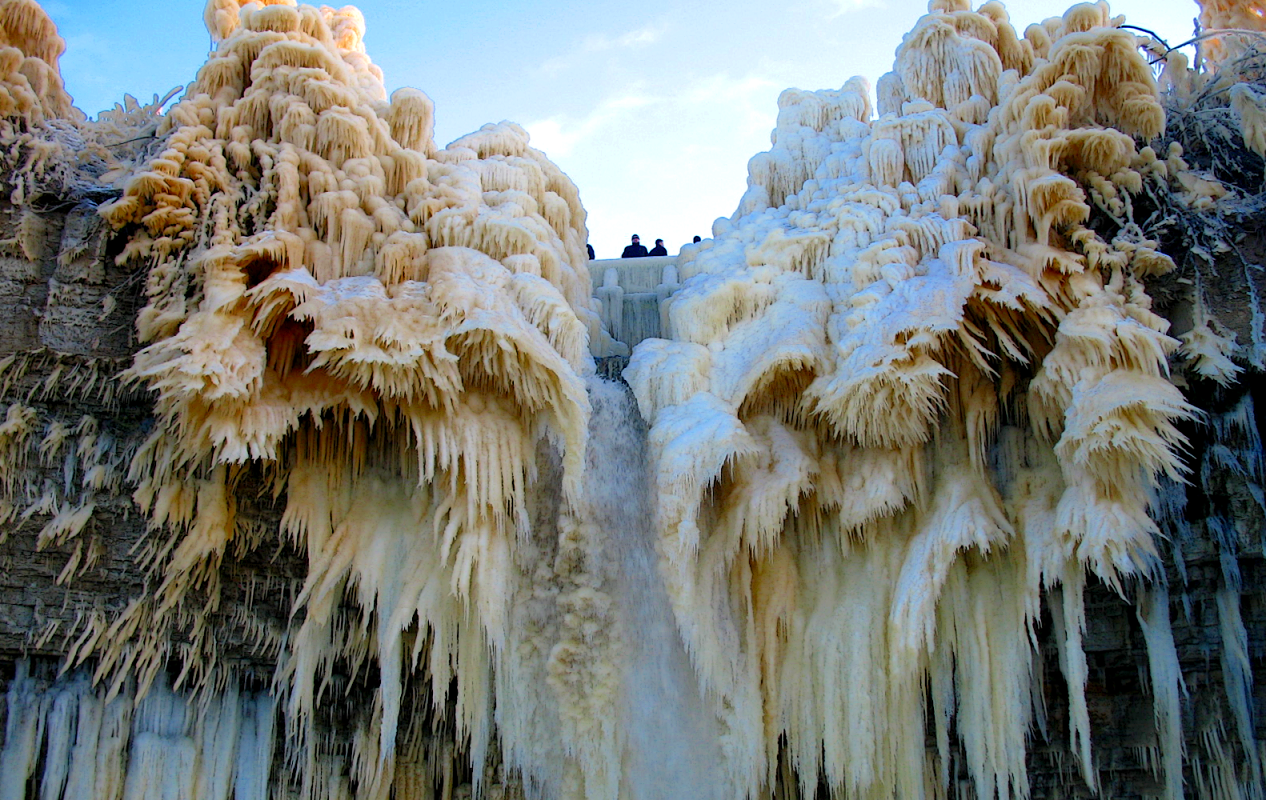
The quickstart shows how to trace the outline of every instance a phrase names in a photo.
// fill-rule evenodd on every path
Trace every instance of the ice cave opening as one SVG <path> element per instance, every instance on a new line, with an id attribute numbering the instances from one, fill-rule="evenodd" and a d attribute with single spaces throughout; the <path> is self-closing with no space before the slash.
<path id="1" fill-rule="evenodd" d="M 128 101 L 90 121 L 71 104 L 57 66 L 65 42 L 35 0 L 0 0 L 0 405 L 0 800 L 263 798 L 854 798 L 1266 798 L 1266 499 L 1259 389 L 1266 358 L 1266 20 L 1257 2 L 1205 0 L 1194 42 L 1167 44 L 1094 2 L 1020 29 L 999 1 L 931 0 L 878 84 L 781 93 L 771 149 L 753 156 L 737 210 L 674 260 L 590 274 L 582 193 L 515 123 L 490 124 L 441 148 L 434 140 L 432 100 L 414 88 L 387 94 L 356 8 L 209 0 L 204 14 L 215 48 L 175 105 Z"/>

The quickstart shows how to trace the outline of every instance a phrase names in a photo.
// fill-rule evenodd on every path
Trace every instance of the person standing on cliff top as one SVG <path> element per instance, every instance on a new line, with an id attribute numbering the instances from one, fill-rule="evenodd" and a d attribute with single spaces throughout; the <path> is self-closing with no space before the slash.
<path id="1" fill-rule="evenodd" d="M 631 258 L 644 257 L 648 255 L 647 249 L 640 244 L 640 237 L 635 233 L 631 238 L 631 244 L 625 247 L 622 253 L 622 258 Z"/>
<path id="2" fill-rule="evenodd" d="M 667 256 L 668 254 L 662 239 L 655 239 L 655 247 L 649 251 L 648 256 Z"/>

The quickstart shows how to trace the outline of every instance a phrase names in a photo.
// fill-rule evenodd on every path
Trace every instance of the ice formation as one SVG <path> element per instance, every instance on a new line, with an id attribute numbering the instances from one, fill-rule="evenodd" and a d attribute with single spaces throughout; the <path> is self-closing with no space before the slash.
<path id="1" fill-rule="evenodd" d="M 877 86 L 878 114 L 873 120 L 867 85 L 856 78 L 837 91 L 783 92 L 772 148 L 749 163 L 749 188 L 736 213 L 682 261 L 683 288 L 669 300 L 669 338 L 640 345 L 625 373 L 650 424 L 663 565 L 675 613 L 704 689 L 716 699 L 735 796 L 772 784 L 781 746 L 809 796 L 819 780 L 840 796 L 919 796 L 947 783 L 951 731 L 956 731 L 976 796 L 1028 795 L 1024 740 L 1038 713 L 1031 689 L 1034 631 L 1046 592 L 1069 693 L 1071 748 L 1088 786 L 1097 785 L 1085 686 L 1083 589 L 1089 575 L 1117 588 L 1157 577 L 1156 529 L 1147 504 L 1158 479 L 1183 480 L 1181 423 L 1192 411 L 1169 377 L 1168 359 L 1180 346 L 1151 307 L 1143 282 L 1174 267 L 1132 218 L 1131 198 L 1152 182 L 1182 193 L 1188 171 L 1177 148 L 1162 153 L 1137 145 L 1161 135 L 1165 119 L 1151 70 L 1132 35 L 1100 5 L 1081 4 L 1018 35 L 1000 5 L 934 0 Z M 1172 717 L 1177 690 L 1169 627 L 1155 610 L 1143 611 L 1159 698 L 1156 712 L 1170 796 L 1181 794 L 1181 739 Z M 1238 369 L 1206 326 L 1189 334 L 1184 345 L 1202 374 L 1229 381 Z M 924 753 L 925 721 L 935 729 L 936 751 Z"/>
<path id="2" fill-rule="evenodd" d="M 75 656 L 95 659 L 97 677 L 119 692 L 135 677 L 142 696 L 177 655 L 186 686 L 211 688 L 229 681 L 207 616 L 218 607 L 221 560 L 261 546 L 271 534 L 238 518 L 238 493 L 244 481 L 264 481 L 286 499 L 279 532 L 307 555 L 309 571 L 292 609 L 297 625 L 282 650 L 278 678 L 291 735 L 307 753 L 304 796 L 323 796 L 322 775 L 339 769 L 315 761 L 315 719 L 332 670 L 377 670 L 380 689 L 354 753 L 360 796 L 389 796 L 408 682 L 416 674 L 439 718 L 454 693 L 457 734 L 481 764 L 496 718 L 509 764 L 534 775 L 544 771 L 532 758 L 579 763 L 580 782 L 619 780 L 614 727 L 564 719 L 548 732 L 532 714 L 491 700 L 521 692 L 531 648 L 562 703 L 601 702 L 601 665 L 583 648 L 572 656 L 509 625 L 512 601 L 528 581 L 521 552 L 533 538 L 532 501 L 540 446 L 561 458 L 561 523 L 565 538 L 550 586 L 568 617 L 542 636 L 593 638 L 586 628 L 602 621 L 601 582 L 586 577 L 585 539 L 579 493 L 590 409 L 584 379 L 594 371 L 588 342 L 601 338 L 585 265 L 585 217 L 573 185 L 512 123 L 493 124 L 440 150 L 432 140 L 432 106 L 425 94 L 404 88 L 389 98 L 362 45 L 363 21 L 358 10 L 210 2 L 205 17 L 218 47 L 158 131 L 164 148 L 122 179 L 123 195 L 102 208 L 102 216 L 129 239 L 118 260 L 149 270 L 137 331 L 143 343 L 129 374 L 156 393 L 158 422 L 131 462 L 136 499 L 155 529 L 145 554 L 156 576 L 153 594 L 132 603 L 120 617 L 86 632 Z"/>
<path id="3" fill-rule="evenodd" d="M 0 85 L 4 90 L 0 97 L 0 114 L 7 128 L 15 124 L 33 126 L 54 119 L 83 118 L 71 104 L 71 99 L 64 89 L 56 62 L 66 46 L 53 23 L 34 0 L 5 0 L 0 6 Z"/>
<path id="4" fill-rule="evenodd" d="M 1188 689 L 1174 637 L 1162 547 L 1181 553 L 1189 534 L 1182 483 L 1194 475 L 1212 494 L 1234 481 L 1262 514 L 1266 476 L 1251 397 L 1209 416 L 1188 453 L 1196 413 L 1178 386 L 1188 381 L 1231 388 L 1255 358 L 1193 283 L 1182 336 L 1152 306 L 1148 285 L 1175 267 L 1136 210 L 1160 196 L 1191 216 L 1210 212 L 1230 191 L 1165 144 L 1161 89 L 1181 102 L 1216 87 L 1245 147 L 1266 153 L 1266 102 L 1241 70 L 1214 74 L 1124 29 L 1104 4 L 1082 4 L 1017 34 L 1000 3 L 932 0 L 875 92 L 857 78 L 837 90 L 783 92 L 771 150 L 750 160 L 748 192 L 711 238 L 630 281 L 613 266 L 591 283 L 578 190 L 512 123 L 492 124 L 441 149 L 433 142 L 431 100 L 410 88 L 387 97 L 356 9 L 209 0 L 204 15 L 216 49 L 174 108 L 133 103 L 83 123 L 56 76 L 62 40 L 32 0 L 0 0 L 2 137 L 15 168 L 13 204 L 39 179 L 74 189 L 113 179 L 122 191 L 100 210 L 119 248 L 107 252 L 146 280 L 127 382 L 154 395 L 154 424 L 141 436 L 94 412 L 69 419 L 47 412 L 49 396 L 118 405 L 111 360 L 19 352 L 0 361 L 0 545 L 14 525 L 37 520 L 36 546 L 69 551 L 59 582 L 72 583 L 101 557 L 100 509 L 130 489 L 150 528 L 137 552 L 148 581 L 117 613 L 83 608 L 66 638 L 61 675 L 20 661 L 8 686 L 0 764 L 0 798 L 426 798 L 474 795 L 574 798 L 1029 797 L 1032 730 L 1047 727 L 1040 636 L 1054 640 L 1073 768 L 1091 792 L 1101 785 L 1087 689 L 1087 586 L 1100 582 L 1130 602 L 1147 659 L 1151 736 L 1139 749 L 1163 797 L 1261 797 L 1261 743 L 1253 737 L 1253 654 L 1239 598 L 1241 518 L 1216 508 L 1206 515 L 1221 562 L 1215 613 L 1227 716 L 1184 722 Z M 226 564 L 285 550 L 300 576 L 226 587 Z M 644 336 L 658 314 L 663 337 L 638 344 L 624 373 L 648 432 L 621 387 L 597 379 L 595 359 Z M 279 626 L 226 607 L 230 587 L 281 605 Z M 27 214 L 12 245 L 34 262 L 43 223 Z M 228 627 L 254 641 L 258 660 L 241 664 L 222 640 Z M 1208 4 L 1206 25 L 1231 25 L 1235 4 Z M 107 152 L 108 135 L 154 142 Z"/>
<path id="5" fill-rule="evenodd" d="M 1201 55 L 1207 60 L 1216 64 L 1224 63 L 1244 55 L 1255 34 L 1259 35 L 1266 30 L 1266 6 L 1256 0 L 1198 0 L 1200 11 L 1198 22 L 1205 39 L 1202 44 Z"/>

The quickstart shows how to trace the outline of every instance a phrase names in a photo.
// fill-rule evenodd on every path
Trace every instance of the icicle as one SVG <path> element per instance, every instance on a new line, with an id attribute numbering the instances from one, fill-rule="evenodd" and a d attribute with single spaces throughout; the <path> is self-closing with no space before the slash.
<path id="1" fill-rule="evenodd" d="M 1076 759 L 1083 779 L 1094 791 L 1098 784 L 1097 771 L 1092 759 L 1090 722 L 1085 692 L 1088 670 L 1083 644 L 1083 636 L 1085 628 L 1084 576 L 1077 566 L 1073 566 L 1065 577 L 1065 583 L 1058 591 L 1052 593 L 1051 614 L 1055 629 L 1061 668 L 1068 686 L 1070 749 Z"/>
<path id="2" fill-rule="evenodd" d="M 78 716 L 79 693 L 75 687 L 67 687 L 56 693 L 52 700 L 46 721 L 46 749 L 44 755 L 44 769 L 40 784 L 40 800 L 57 800 L 61 795 L 68 777 L 72 744 L 76 729 L 72 723 Z"/>
<path id="3" fill-rule="evenodd" d="M 1147 647 L 1155 728 L 1167 800 L 1179 800 L 1184 797 L 1183 764 L 1185 749 L 1182 733 L 1181 699 L 1187 692 L 1174 643 L 1169 610 L 1169 593 L 1163 585 L 1139 590 L 1139 602 L 1137 614 Z"/>
<path id="4" fill-rule="evenodd" d="M 1254 734 L 1252 691 L 1252 673 L 1248 653 L 1248 635 L 1244 625 L 1240 609 L 1240 592 L 1238 586 L 1225 585 L 1218 589 L 1216 597 L 1222 645 L 1220 656 L 1226 697 L 1236 723 L 1236 730 L 1248 764 L 1248 772 L 1252 786 L 1262 786 L 1262 766 Z"/>
<path id="5" fill-rule="evenodd" d="M 25 800 L 27 783 L 36 771 L 46 723 L 47 701 L 35 679 L 29 675 L 30 664 L 25 659 L 17 662 L 16 675 L 9 686 L 4 750 L 0 753 L 0 800 Z"/>

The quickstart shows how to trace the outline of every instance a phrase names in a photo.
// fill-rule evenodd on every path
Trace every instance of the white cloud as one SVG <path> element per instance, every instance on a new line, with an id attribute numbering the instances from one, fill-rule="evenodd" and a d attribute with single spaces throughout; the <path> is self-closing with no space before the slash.
<path id="1" fill-rule="evenodd" d="M 638 91 L 636 87 L 631 87 L 626 93 L 604 100 L 588 114 L 578 119 L 572 120 L 564 116 L 556 116 L 523 125 L 530 135 L 533 146 L 545 152 L 552 157 L 567 156 L 580 143 L 597 135 L 604 129 L 639 110 L 656 102 Z"/>
<path id="2" fill-rule="evenodd" d="M 597 34 L 586 37 L 582 44 L 582 49 L 586 52 L 600 52 L 612 50 L 637 48 L 653 44 L 661 38 L 667 28 L 665 24 L 659 23 L 629 31 L 615 37 L 611 37 L 604 34 Z"/>
<path id="3" fill-rule="evenodd" d="M 663 127 L 701 114 L 718 119 L 726 118 L 727 125 L 750 131 L 768 132 L 773 112 L 767 97 L 778 85 L 776 81 L 759 75 L 734 77 L 725 72 L 701 77 L 660 94 L 654 93 L 642 82 L 625 87 L 620 93 L 603 100 L 588 113 L 579 117 L 556 115 L 524 124 L 534 146 L 555 158 L 568 156 L 580 146 L 600 138 L 610 141 L 634 141 L 644 134 L 644 129 L 652 124 Z M 691 143 L 691 132 L 681 129 L 678 145 L 687 148 Z M 708 108 L 716 109 L 714 115 L 707 112 Z"/>
<path id="4" fill-rule="evenodd" d="M 545 75 L 552 78 L 557 76 L 571 66 L 572 59 L 560 56 L 551 58 L 540 64 L 538 70 Z"/>
<path id="5" fill-rule="evenodd" d="M 540 73 L 553 78 L 568 70 L 589 65 L 585 57 L 599 53 L 631 50 L 651 45 L 659 41 L 669 28 L 667 22 L 660 22 L 629 31 L 617 36 L 610 36 L 606 34 L 593 34 L 585 37 L 577 48 L 569 55 L 554 56 L 541 63 L 537 68 Z"/>
<path id="6" fill-rule="evenodd" d="M 682 87 L 675 100 L 688 105 L 723 101 L 729 104 L 739 104 L 746 108 L 754 108 L 753 104 L 757 97 L 769 90 L 776 89 L 781 85 L 776 81 L 767 77 L 753 74 L 736 78 L 726 73 L 715 73 L 698 79 Z M 762 115 L 768 112 L 768 108 L 759 108 Z"/>
<path id="7" fill-rule="evenodd" d="M 854 11 L 871 8 L 881 8 L 887 5 L 886 0 L 826 0 L 827 14 L 827 19 L 832 20 Z"/>

